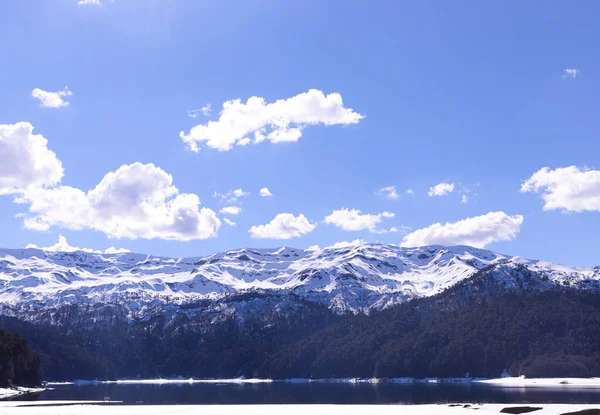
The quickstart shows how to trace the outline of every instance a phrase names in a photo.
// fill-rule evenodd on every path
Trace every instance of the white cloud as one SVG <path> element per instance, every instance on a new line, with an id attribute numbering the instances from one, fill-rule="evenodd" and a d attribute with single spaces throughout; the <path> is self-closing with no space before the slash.
<path id="1" fill-rule="evenodd" d="M 127 253 L 132 252 L 129 250 L 124 248 L 120 248 L 110 247 L 106 249 L 105 248 L 104 254 L 114 254 Z"/>
<path id="2" fill-rule="evenodd" d="M 13 124 L 0 124 L 0 195 L 5 194 L 16 193 L 26 188 L 51 186 L 60 182 L 64 173 L 62 163 L 47 146 L 48 140 L 41 135 L 32 133 L 34 128 L 30 123 L 24 122 Z"/>
<path id="3" fill-rule="evenodd" d="M 440 183 L 437 185 L 429 188 L 428 195 L 431 196 L 444 196 L 454 191 L 455 186 L 453 183 L 447 184 L 449 183 Z"/>
<path id="4" fill-rule="evenodd" d="M 39 247 L 34 244 L 27 244 L 26 249 L 32 248 L 52 252 L 70 252 L 81 251 L 89 253 L 97 253 L 101 255 L 102 251 L 85 248 L 74 247 L 69 244 L 66 239 L 63 235 L 59 235 L 58 243 L 47 247 Z M 118 249 L 114 247 L 110 247 L 105 250 L 103 254 L 129 253 L 130 251 L 126 249 L 122 248 Z"/>
<path id="5" fill-rule="evenodd" d="M 233 221 L 227 218 L 223 218 L 223 220 L 225 223 L 227 225 L 231 227 L 235 227 L 236 225 L 237 224 Z"/>
<path id="6" fill-rule="evenodd" d="M 189 117 L 194 119 L 198 117 L 201 111 L 204 116 L 210 116 L 212 112 L 211 105 L 212 104 L 208 104 L 206 105 L 200 109 L 192 109 L 187 111 L 187 114 Z"/>
<path id="7" fill-rule="evenodd" d="M 228 206 L 223 208 L 218 212 L 222 214 L 237 215 L 242 212 L 242 208 L 241 208 L 237 206 Z"/>
<path id="8" fill-rule="evenodd" d="M 232 190 L 231 190 L 225 193 L 221 193 L 215 192 L 213 193 L 213 197 L 217 197 L 222 199 L 224 201 L 230 203 L 237 203 L 240 198 L 249 196 L 250 194 L 251 193 L 247 192 L 240 188 Z"/>
<path id="9" fill-rule="evenodd" d="M 395 186 L 388 186 L 380 189 L 374 194 L 376 194 L 380 196 L 390 200 L 397 199 L 400 197 L 396 190 Z"/>
<path id="10" fill-rule="evenodd" d="M 361 210 L 353 209 L 341 208 L 343 209 L 335 210 L 330 215 L 324 218 L 325 223 L 334 225 L 341 228 L 346 231 L 354 231 L 369 230 L 370 232 L 379 233 L 389 232 L 393 230 L 378 229 L 377 226 L 384 218 L 390 218 L 394 217 L 394 214 L 386 211 L 378 214 L 361 214 Z"/>
<path id="11" fill-rule="evenodd" d="M 63 98 L 73 95 L 73 93 L 66 86 L 63 90 L 54 92 L 45 91 L 38 88 L 33 89 L 31 94 L 33 98 L 39 99 L 41 107 L 52 108 L 59 108 L 68 106 L 70 103 Z"/>
<path id="12" fill-rule="evenodd" d="M 101 1 L 99 0 L 79 0 L 77 4 L 80 5 L 101 5 Z"/>
<path id="13" fill-rule="evenodd" d="M 269 223 L 264 225 L 252 226 L 249 231 L 253 238 L 282 239 L 288 239 L 301 236 L 309 233 L 315 229 L 316 224 L 312 223 L 302 214 L 295 216 L 289 213 L 280 213 Z"/>
<path id="14" fill-rule="evenodd" d="M 187 115 L 191 118 L 197 118 L 198 115 L 200 110 L 198 109 L 190 109 L 192 110 L 187 110 Z"/>
<path id="15" fill-rule="evenodd" d="M 366 243 L 364 240 L 360 239 L 356 239 L 352 241 L 343 241 L 337 242 L 334 244 L 330 246 L 325 247 L 324 249 L 335 249 L 351 247 L 357 246 Z"/>
<path id="16" fill-rule="evenodd" d="M 224 103 L 218 120 L 195 126 L 187 134 L 182 131 L 180 137 L 192 151 L 198 151 L 201 144 L 222 151 L 229 151 L 235 144 L 246 145 L 252 140 L 255 144 L 267 140 L 274 143 L 283 142 L 296 142 L 302 135 L 302 130 L 307 126 L 321 124 L 328 126 L 333 125 L 346 125 L 358 123 L 364 116 L 344 107 L 341 95 L 337 93 L 326 95 L 320 90 L 312 89 L 307 92 L 299 94 L 291 98 L 278 100 L 272 103 L 266 103 L 264 98 L 253 96 L 244 103 L 239 99 L 228 101 Z"/>
<path id="17" fill-rule="evenodd" d="M 563 168 L 559 168 L 552 170 L 546 166 L 535 173 L 527 180 L 523 184 L 520 190 L 522 193 L 529 192 L 542 192 L 542 198 L 545 203 L 543 209 L 548 211 L 553 210 L 560 209 L 564 211 L 579 212 L 588 211 L 600 211 L 600 170 L 595 170 L 573 166 Z"/>
<path id="18" fill-rule="evenodd" d="M 469 186 L 465 186 L 459 183 L 459 187 L 457 192 L 461 195 L 461 203 L 463 204 L 467 204 L 471 200 L 473 196 L 479 196 L 476 192 L 480 185 L 479 183 L 475 183 L 475 184 Z"/>
<path id="19" fill-rule="evenodd" d="M 265 187 L 260 189 L 259 194 L 262 197 L 268 197 L 273 196 L 271 192 L 270 192 L 268 188 Z"/>
<path id="20" fill-rule="evenodd" d="M 414 193 L 415 192 L 411 189 L 407 189 L 406 188 L 405 193 L 409 195 L 413 195 Z"/>
<path id="21" fill-rule="evenodd" d="M 514 239 L 519 232 L 524 217 L 520 215 L 510 216 L 503 212 L 490 212 L 484 215 L 468 218 L 455 222 L 449 222 L 445 224 L 437 223 L 425 228 L 419 229 L 405 236 L 400 246 L 409 247 L 413 247 L 429 245 L 467 245 L 475 247 L 482 248 L 491 243 L 499 241 L 508 241 Z"/>
<path id="22" fill-rule="evenodd" d="M 206 208 L 199 209 L 200 201 L 197 195 L 182 193 L 172 184 L 172 176 L 152 164 L 144 164 L 137 162 L 130 165 L 124 165 L 115 171 L 107 174 L 95 188 L 86 192 L 69 186 L 61 186 L 49 189 L 39 188 L 28 189 L 14 200 L 18 203 L 29 204 L 29 213 L 23 215 L 26 228 L 37 230 L 47 230 L 55 226 L 73 230 L 90 229 L 102 232 L 110 237 L 136 239 L 136 238 L 178 240 L 184 241 L 209 238 L 215 236 L 221 224 L 215 212 Z"/>
<path id="23" fill-rule="evenodd" d="M 59 235 L 59 238 L 57 243 L 53 245 L 46 247 L 40 247 L 34 244 L 28 244 L 25 249 L 39 249 L 52 252 L 68 252 L 81 251 L 89 253 L 102 253 L 102 251 L 85 248 L 74 247 L 69 245 L 66 239 L 63 235 Z"/>
<path id="24" fill-rule="evenodd" d="M 579 75 L 580 71 L 577 69 L 564 69 L 562 78 L 564 79 L 571 78 L 575 78 Z"/>
<path id="25" fill-rule="evenodd" d="M 318 246 L 320 245 L 312 245 L 310 246 L 303 251 L 310 252 L 314 252 L 319 251 L 322 249 Z"/>

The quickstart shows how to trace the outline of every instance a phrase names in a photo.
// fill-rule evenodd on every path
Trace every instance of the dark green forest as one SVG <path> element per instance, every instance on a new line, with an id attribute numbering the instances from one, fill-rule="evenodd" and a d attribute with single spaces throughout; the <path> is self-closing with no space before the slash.
<path id="1" fill-rule="evenodd" d="M 513 375 L 540 376 L 600 376 L 600 299 L 598 295 L 572 291 L 511 294 L 464 303 L 450 308 L 446 302 L 437 303 L 438 307 L 428 307 L 428 300 L 419 300 L 370 316 L 357 316 L 322 330 L 273 354 L 259 369 L 259 374 L 280 377 L 296 376 L 301 377 L 455 377 L 467 375 L 481 377 L 498 377 L 505 368 Z"/>
<path id="2" fill-rule="evenodd" d="M 362 377 L 459 377 L 468 374 L 474 377 L 497 377 L 507 368 L 512 375 L 541 376 L 600 376 L 600 295 L 570 289 L 542 292 L 505 293 L 500 295 L 467 295 L 465 290 L 454 289 L 435 297 L 416 300 L 370 315 L 336 316 L 324 307 L 308 304 L 287 315 L 272 316 L 267 325 L 261 315 L 246 319 L 243 323 L 234 316 L 207 330 L 200 330 L 190 321 L 184 321 L 167 331 L 161 316 L 147 322 L 123 326 L 119 329 L 77 330 L 32 324 L 5 317 L 0 318 L 0 326 L 19 333 L 39 352 L 46 377 L 51 380 L 186 376 L 213 378 L 236 377 L 307 378 Z"/>
<path id="3" fill-rule="evenodd" d="M 41 367 L 39 355 L 30 348 L 26 340 L 19 336 L 0 329 L 0 387 L 9 387 L 14 385 L 25 386 L 37 386 L 41 384 Z"/>

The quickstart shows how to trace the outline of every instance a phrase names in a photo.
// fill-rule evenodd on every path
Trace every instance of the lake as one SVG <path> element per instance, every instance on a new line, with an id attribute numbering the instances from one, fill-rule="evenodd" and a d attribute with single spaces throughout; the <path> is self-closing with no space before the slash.
<path id="1" fill-rule="evenodd" d="M 493 386 L 469 384 L 397 384 L 383 383 L 375 384 L 279 383 L 242 384 L 110 384 L 88 385 L 57 385 L 35 397 L 30 397 L 26 399 L 53 400 L 101 400 L 105 397 L 128 404 L 168 405 L 183 404 L 191 405 L 196 404 L 417 404 L 459 402 L 486 403 L 561 403 L 600 404 L 600 388 L 592 389 L 558 388 L 509 388 Z"/>

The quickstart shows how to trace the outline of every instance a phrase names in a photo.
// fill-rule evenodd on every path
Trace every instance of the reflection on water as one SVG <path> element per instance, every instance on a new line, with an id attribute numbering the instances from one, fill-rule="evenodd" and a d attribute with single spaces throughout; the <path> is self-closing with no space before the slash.
<path id="1" fill-rule="evenodd" d="M 435 385 L 409 384 L 321 384 L 312 383 L 300 384 L 276 383 L 245 384 L 181 384 L 145 384 L 108 384 L 79 386 L 73 385 L 61 385 L 30 399 L 49 400 L 101 400 L 106 397 L 129 404 L 267 404 L 413 404 L 463 402 L 484 403 L 563 403 L 596 404 L 600 403 L 600 389 L 548 388 L 507 388 L 478 385 L 457 385 L 439 384 Z"/>

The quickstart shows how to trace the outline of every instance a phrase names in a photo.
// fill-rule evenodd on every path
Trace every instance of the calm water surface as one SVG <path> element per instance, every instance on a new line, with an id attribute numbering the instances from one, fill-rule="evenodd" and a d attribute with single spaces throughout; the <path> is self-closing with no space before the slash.
<path id="1" fill-rule="evenodd" d="M 151 384 L 69 385 L 53 386 L 53 390 L 46 391 L 35 397 L 28 399 L 51 400 L 101 400 L 106 397 L 129 404 L 282 404 L 416 404 L 458 402 L 487 403 L 563 403 L 600 404 L 600 389 L 546 388 L 505 388 L 476 385 L 370 384 L 318 384 L 314 383 L 302 384 L 275 383 L 247 384 L 183 384 Z"/>

